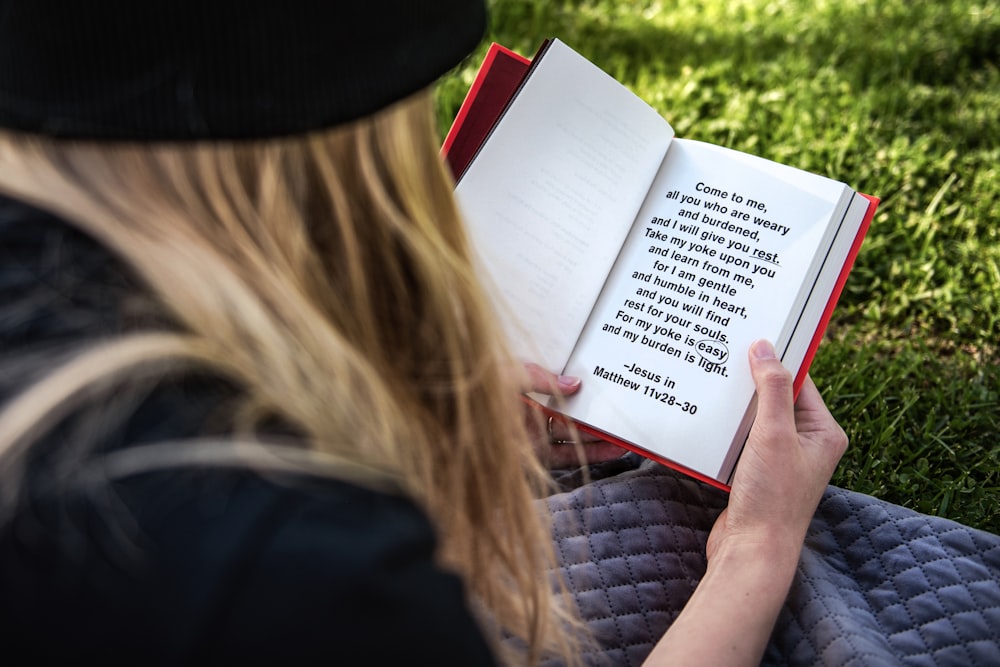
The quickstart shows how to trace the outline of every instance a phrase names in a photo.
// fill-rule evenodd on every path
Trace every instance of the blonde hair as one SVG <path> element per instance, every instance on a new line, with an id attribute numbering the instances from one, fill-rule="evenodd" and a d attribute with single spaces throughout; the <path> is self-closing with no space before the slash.
<path id="1" fill-rule="evenodd" d="M 425 91 L 374 116 L 322 133 L 264 141 L 145 145 L 50 141 L 13 134 L 0 134 L 0 190 L 55 211 L 120 255 L 156 296 L 178 330 L 131 334 L 84 351 L 16 398 L 0 416 L 0 482 L 9 489 L 17 483 L 19 454 L 54 417 L 69 411 L 87 391 L 136 374 L 205 367 L 241 387 L 243 424 L 234 442 L 263 417 L 278 417 L 303 435 L 303 444 L 320 459 L 345 462 L 348 477 L 396 480 L 432 517 L 442 541 L 441 561 L 461 574 L 487 617 L 483 626 L 497 651 L 510 651 L 505 633 L 524 640 L 528 655 L 504 654 L 510 660 L 535 662 L 554 653 L 575 661 L 574 621 L 548 578 L 554 559 L 548 527 L 533 502 L 548 479 L 532 449 L 519 398 L 519 367 L 508 352 L 473 268 L 451 181 L 439 157 L 430 95 Z"/>

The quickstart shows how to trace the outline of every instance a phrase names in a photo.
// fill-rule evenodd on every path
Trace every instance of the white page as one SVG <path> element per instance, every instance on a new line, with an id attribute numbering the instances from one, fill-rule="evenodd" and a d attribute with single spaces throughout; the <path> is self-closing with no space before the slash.
<path id="1" fill-rule="evenodd" d="M 781 350 L 791 329 L 787 325 L 789 312 L 818 270 L 815 253 L 828 237 L 831 217 L 839 224 L 851 193 L 844 184 L 775 163 L 700 142 L 675 140 L 642 208 L 611 276 L 565 372 L 584 378 L 584 388 L 567 402 L 568 415 L 708 476 L 725 481 L 727 458 L 735 434 L 741 430 L 754 390 L 746 357 L 748 347 L 757 338 L 771 339 Z M 694 202 L 668 197 L 672 192 L 690 196 Z"/>
<path id="2" fill-rule="evenodd" d="M 564 365 L 674 133 L 658 113 L 622 85 L 561 42 L 553 41 L 501 120 L 459 182 L 455 192 L 469 228 L 473 248 L 479 256 L 485 281 L 491 285 L 509 336 L 521 357 L 557 371 Z"/>

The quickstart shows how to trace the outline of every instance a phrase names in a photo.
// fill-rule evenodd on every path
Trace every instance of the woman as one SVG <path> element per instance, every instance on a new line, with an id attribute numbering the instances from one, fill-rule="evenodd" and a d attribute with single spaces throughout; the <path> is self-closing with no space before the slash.
<path id="1" fill-rule="evenodd" d="M 439 158 L 429 86 L 478 44 L 485 20 L 482 2 L 451 0 L 426 7 L 397 2 L 345 8 L 319 2 L 174 3 L 163 9 L 119 0 L 85 3 L 0 0 L 0 345 L 0 621 L 7 649 L 40 658 L 88 655 L 106 661 L 182 663 L 239 659 L 387 663 L 419 657 L 436 664 L 532 663 L 552 654 L 573 663 L 583 636 L 573 615 L 543 574 L 554 561 L 545 523 L 532 503 L 549 481 L 531 439 L 534 420 L 515 419 L 523 389 L 560 389 L 559 379 L 542 372 L 523 373 L 508 353 L 475 276 L 448 178 Z M 791 577 L 806 525 L 846 442 L 810 384 L 793 414 L 790 379 L 763 342 L 751 354 L 761 411 L 734 485 L 731 504 L 711 535 L 708 572 L 694 599 L 649 660 L 669 660 L 699 650 L 728 649 L 753 662 L 759 656 Z M 704 642 L 722 628 L 729 641 Z"/>

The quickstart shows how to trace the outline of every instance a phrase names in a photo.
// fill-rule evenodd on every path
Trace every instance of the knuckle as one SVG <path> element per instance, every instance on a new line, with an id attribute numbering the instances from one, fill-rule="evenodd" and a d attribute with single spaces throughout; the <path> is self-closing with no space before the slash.
<path id="1" fill-rule="evenodd" d="M 838 424 L 833 437 L 835 450 L 839 455 L 843 455 L 847 450 L 849 446 L 849 439 L 843 428 Z"/>
<path id="2" fill-rule="evenodd" d="M 785 390 L 791 387 L 792 381 L 791 373 L 779 363 L 771 364 L 759 375 L 758 382 L 761 386 L 773 390 Z"/>

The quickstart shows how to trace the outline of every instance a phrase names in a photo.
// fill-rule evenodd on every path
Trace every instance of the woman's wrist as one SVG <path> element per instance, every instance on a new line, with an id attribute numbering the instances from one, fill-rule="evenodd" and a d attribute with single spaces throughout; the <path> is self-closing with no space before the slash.
<path id="1" fill-rule="evenodd" d="M 731 536 L 719 545 L 710 558 L 706 572 L 694 594 L 681 614 L 648 658 L 646 665 L 704 664 L 755 665 L 759 662 L 792 582 L 802 546 L 792 541 L 792 535 L 762 535 L 756 536 Z"/>
<path id="2" fill-rule="evenodd" d="M 796 531 L 781 529 L 762 529 L 757 531 L 731 532 L 710 547 L 706 575 L 714 570 L 733 568 L 746 571 L 755 564 L 766 564 L 765 569 L 774 573 L 783 572 L 791 575 L 797 566 L 805 536 Z"/>
<path id="3" fill-rule="evenodd" d="M 760 619 L 772 624 L 786 598 L 795 574 L 801 554 L 803 538 L 796 533 L 780 530 L 769 530 L 751 534 L 732 534 L 715 549 L 709 559 L 703 581 L 705 590 L 728 591 L 732 600 L 751 601 Z"/>

